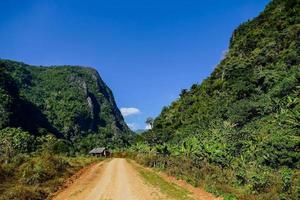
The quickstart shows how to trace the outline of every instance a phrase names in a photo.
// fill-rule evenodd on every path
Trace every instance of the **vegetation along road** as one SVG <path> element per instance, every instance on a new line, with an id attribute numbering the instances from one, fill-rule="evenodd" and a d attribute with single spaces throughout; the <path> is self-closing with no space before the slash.
<path id="1" fill-rule="evenodd" d="M 164 178 L 162 178 L 154 172 L 144 168 L 134 163 L 129 162 L 125 159 L 115 158 L 114 159 L 98 163 L 85 170 L 75 181 L 68 185 L 54 196 L 53 200 L 73 200 L 77 199 L 84 200 L 135 200 L 170 199 L 217 199 L 212 195 L 202 191 L 198 192 L 190 191 L 186 188 L 180 187 L 176 184 L 172 183 Z"/>

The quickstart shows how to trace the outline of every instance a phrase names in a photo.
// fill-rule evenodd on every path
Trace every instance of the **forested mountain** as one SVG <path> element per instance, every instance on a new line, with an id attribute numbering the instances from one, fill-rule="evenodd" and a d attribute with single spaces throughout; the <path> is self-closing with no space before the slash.
<path id="1" fill-rule="evenodd" d="M 299 148 L 300 119 L 300 1 L 275 0 L 267 6 L 266 10 L 253 20 L 243 24 L 234 31 L 226 57 L 216 68 L 211 75 L 199 85 L 193 85 L 190 90 L 183 90 L 179 99 L 173 102 L 171 106 L 164 108 L 160 116 L 154 121 L 153 135 L 153 143 L 175 142 L 191 135 L 201 137 L 205 147 L 206 145 L 224 150 L 223 165 L 228 165 L 231 159 L 226 157 L 227 155 L 236 156 L 244 154 L 248 151 L 249 141 L 258 147 L 255 150 L 265 152 L 260 161 L 266 164 L 273 165 L 285 164 L 293 167 Z"/>
<path id="2" fill-rule="evenodd" d="M 70 140 L 85 136 L 91 133 L 101 135 L 110 140 L 122 140 L 126 143 L 126 137 L 130 137 L 131 132 L 125 123 L 123 118 L 119 110 L 116 105 L 112 92 L 103 81 L 95 69 L 76 66 L 63 66 L 43 67 L 31 66 L 23 63 L 7 60 L 0 60 L 0 70 L 1 74 L 0 79 L 0 128 L 11 127 L 19 127 L 33 134 L 38 136 L 50 133 L 54 134 L 59 138 Z"/>
<path id="3" fill-rule="evenodd" d="M 55 66 L 51 67 L 33 66 L 18 62 L 7 60 L 0 60 L 0 180 L 0 200 L 14 199 L 35 200 L 47 199 L 48 195 L 56 191 L 66 178 L 70 176 L 82 167 L 96 161 L 96 158 L 87 157 L 89 151 L 94 148 L 103 146 L 111 149 L 124 148 L 129 146 L 134 136 L 133 132 L 128 128 L 115 102 L 112 92 L 103 81 L 95 69 L 77 66 Z"/>
<path id="4" fill-rule="evenodd" d="M 281 183 L 276 182 L 270 171 L 281 174 L 283 169 L 299 169 L 300 151 L 300 25 L 300 0 L 273 0 L 259 16 L 242 24 L 234 31 L 229 44 L 229 49 L 225 57 L 215 69 L 210 76 L 199 85 L 195 84 L 188 90 L 182 90 L 180 97 L 169 106 L 164 108 L 159 116 L 154 120 L 154 128 L 143 135 L 146 141 L 150 146 L 161 145 L 167 145 L 157 150 L 164 155 L 190 155 L 193 164 L 189 167 L 190 171 L 195 167 L 201 170 L 205 162 L 226 169 L 230 170 L 232 180 L 221 180 L 221 171 L 216 175 L 220 178 L 216 181 L 228 185 L 242 186 L 250 194 L 269 192 L 276 187 L 280 188 Z M 265 196 L 260 199 L 279 199 L 279 193 L 278 196 Z M 295 180 L 296 175 L 290 172 L 289 181 Z M 297 199 L 295 194 L 281 199 Z M 247 197 L 240 195 L 243 200 L 251 197 Z M 191 176 L 197 176 L 195 171 Z M 208 179 L 208 175 L 202 178 Z"/>

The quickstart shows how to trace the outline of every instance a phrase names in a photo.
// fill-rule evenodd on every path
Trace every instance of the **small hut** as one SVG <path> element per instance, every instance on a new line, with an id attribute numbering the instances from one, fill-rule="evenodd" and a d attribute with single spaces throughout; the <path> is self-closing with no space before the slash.
<path id="1" fill-rule="evenodd" d="M 88 153 L 94 156 L 100 157 L 104 156 L 102 157 L 107 157 L 111 154 L 110 153 L 108 149 L 104 147 L 99 147 L 101 148 L 95 148 L 93 149 Z"/>

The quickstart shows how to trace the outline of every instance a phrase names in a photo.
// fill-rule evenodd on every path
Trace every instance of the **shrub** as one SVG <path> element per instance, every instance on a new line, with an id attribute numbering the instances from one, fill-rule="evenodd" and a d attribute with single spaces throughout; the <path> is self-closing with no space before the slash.
<path id="1" fill-rule="evenodd" d="M 280 173 L 281 173 L 283 185 L 282 187 L 282 191 L 285 192 L 289 191 L 291 189 L 292 181 L 292 170 L 291 170 L 287 168 L 282 168 L 284 169 L 281 169 Z"/>
<path id="2" fill-rule="evenodd" d="M 61 174 L 67 170 L 65 169 L 69 166 L 67 162 L 61 158 L 56 156 L 49 155 L 45 154 L 47 155 L 43 155 L 40 157 L 36 157 L 30 160 L 22 165 L 21 166 L 19 170 L 21 178 L 21 182 L 24 183 L 31 185 L 42 183 L 53 178 L 58 175 Z"/>
<path id="3" fill-rule="evenodd" d="M 223 199 L 224 200 L 237 200 L 237 198 L 233 195 L 225 195 Z"/>
<path id="4" fill-rule="evenodd" d="M 266 192 L 269 187 L 270 185 L 271 187 L 270 175 L 268 171 L 266 170 L 262 170 L 254 169 L 254 170 L 249 172 L 248 178 L 248 182 L 250 185 L 251 191 L 258 192 L 256 193 L 261 193 Z"/>
<path id="5" fill-rule="evenodd" d="M 38 145 L 40 150 L 46 152 L 56 154 L 68 154 L 70 151 L 71 147 L 70 142 L 66 141 L 67 140 L 59 139 L 57 138 L 52 135 L 45 135 L 47 136 L 38 137 L 37 140 Z"/>
<path id="6" fill-rule="evenodd" d="M 17 154 L 22 153 L 28 153 L 33 151 L 35 142 L 34 137 L 27 132 L 19 128 L 7 128 L 0 130 L 0 153 L 4 158 L 6 162 L 7 162 Z"/>
<path id="7" fill-rule="evenodd" d="M 28 154 L 18 154 L 11 159 L 11 163 L 10 164 L 12 168 L 16 168 L 23 164 L 25 162 L 30 159 L 30 155 Z"/>
<path id="8" fill-rule="evenodd" d="M 268 167 L 262 167 L 254 163 L 243 166 L 239 165 L 232 165 L 230 169 L 221 167 L 204 160 L 200 161 L 195 158 L 190 158 L 183 156 L 164 156 L 153 153 L 147 154 L 139 154 L 134 157 L 131 157 L 139 163 L 148 167 L 154 167 L 162 170 L 171 175 L 184 180 L 195 186 L 201 185 L 208 191 L 217 195 L 220 195 L 229 200 L 242 199 L 240 200 L 261 199 L 280 199 L 284 200 L 293 199 L 297 199 L 297 194 L 300 194 L 299 181 L 299 173 L 296 173 L 294 170 L 287 168 L 280 169 L 280 173 Z"/>

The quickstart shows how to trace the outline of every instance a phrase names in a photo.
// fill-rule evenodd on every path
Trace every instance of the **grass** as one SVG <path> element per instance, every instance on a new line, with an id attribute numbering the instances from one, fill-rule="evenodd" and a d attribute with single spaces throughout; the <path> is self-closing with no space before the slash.
<path id="1" fill-rule="evenodd" d="M 254 200 L 261 199 L 266 200 L 270 199 L 275 200 L 298 200 L 300 196 L 300 186 L 299 188 L 300 173 L 300 169 L 290 169 L 286 168 L 276 169 L 272 169 L 268 167 L 260 167 L 258 170 L 255 166 L 249 165 L 247 166 L 247 170 L 243 171 L 241 167 L 236 170 L 229 168 L 221 168 L 217 165 L 202 161 L 194 164 L 190 158 L 170 156 L 166 157 L 152 154 L 129 154 L 130 158 L 143 166 L 148 167 L 162 171 L 167 174 L 186 181 L 194 186 L 199 186 L 203 188 L 208 192 L 222 197 L 227 200 L 239 199 L 240 200 Z"/>
<path id="2" fill-rule="evenodd" d="M 68 157 L 60 155 L 40 154 L 42 155 L 24 155 L 8 164 L 0 164 L 0 175 L 1 179 L 0 184 L 0 200 L 16 199 L 21 200 L 43 200 L 47 199 L 48 195 L 56 191 L 65 180 L 83 167 L 99 160 L 99 159 L 91 157 Z"/>
<path id="3" fill-rule="evenodd" d="M 173 183 L 170 183 L 166 181 L 160 176 L 154 172 L 150 170 L 144 169 L 143 167 L 136 165 L 138 164 L 133 164 L 129 159 L 129 161 L 137 170 L 141 176 L 145 181 L 147 183 L 155 187 L 160 189 L 161 192 L 169 197 L 180 200 L 195 200 L 191 197 L 191 193 L 185 189 L 180 187 Z"/>

